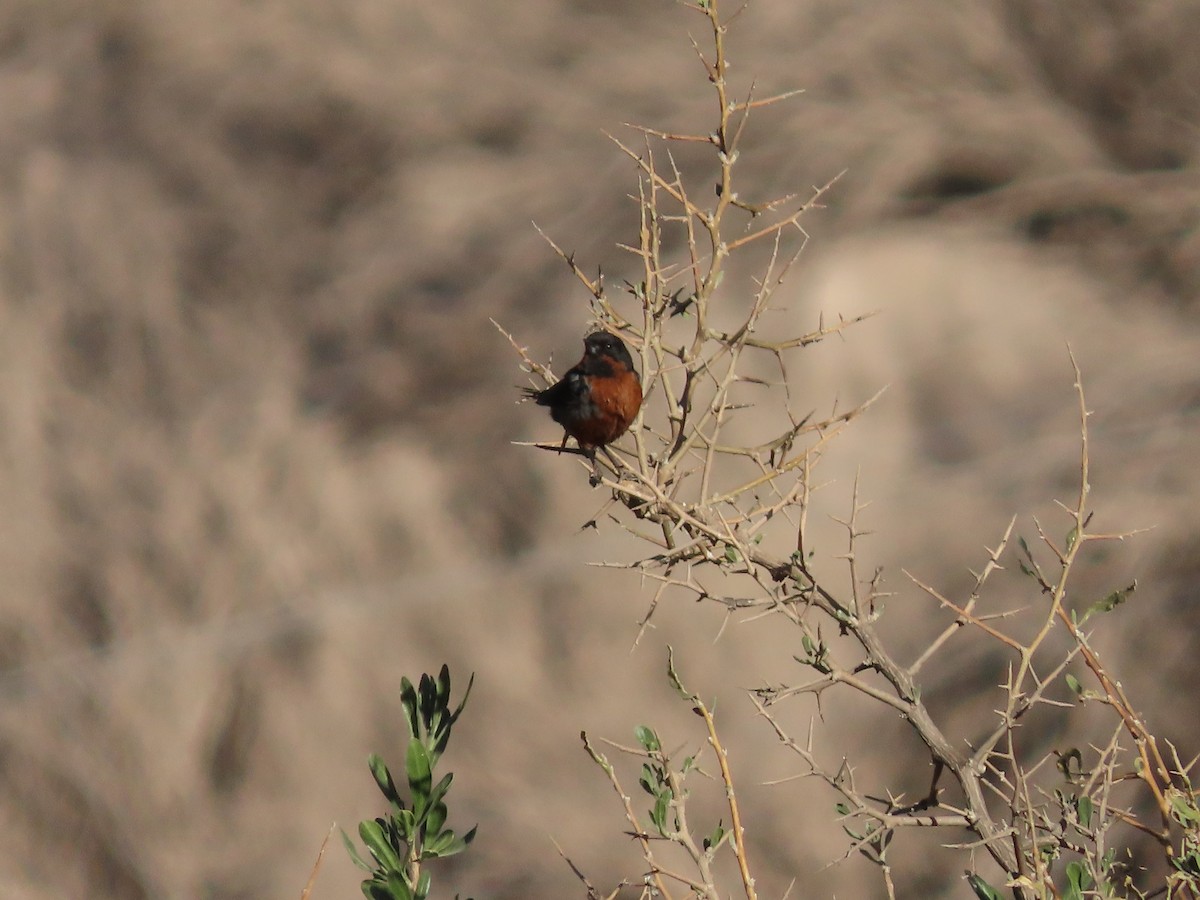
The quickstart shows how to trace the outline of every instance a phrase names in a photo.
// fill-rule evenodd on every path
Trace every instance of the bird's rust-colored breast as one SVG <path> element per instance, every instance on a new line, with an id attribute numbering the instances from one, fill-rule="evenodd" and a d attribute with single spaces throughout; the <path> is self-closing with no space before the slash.
<path id="1" fill-rule="evenodd" d="M 638 413 L 643 398 L 641 386 L 636 374 L 618 362 L 614 362 L 612 376 L 593 376 L 589 378 L 590 390 L 589 399 L 593 414 L 580 421 L 573 423 L 572 435 L 583 447 L 597 447 L 609 444 L 624 434 Z"/>

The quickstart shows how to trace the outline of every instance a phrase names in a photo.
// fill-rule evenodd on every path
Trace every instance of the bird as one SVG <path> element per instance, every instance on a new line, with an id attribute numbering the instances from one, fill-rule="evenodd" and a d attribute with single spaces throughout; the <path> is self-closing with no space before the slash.
<path id="1" fill-rule="evenodd" d="M 594 484 L 599 482 L 595 453 L 623 435 L 639 412 L 643 398 L 642 386 L 628 349 L 621 339 L 608 331 L 595 331 L 584 337 L 584 356 L 556 383 L 544 389 L 523 388 L 525 395 L 539 405 L 549 407 L 552 419 L 563 427 L 564 435 L 560 453 L 565 449 L 568 437 L 576 439 L 580 452 L 592 461 Z"/>

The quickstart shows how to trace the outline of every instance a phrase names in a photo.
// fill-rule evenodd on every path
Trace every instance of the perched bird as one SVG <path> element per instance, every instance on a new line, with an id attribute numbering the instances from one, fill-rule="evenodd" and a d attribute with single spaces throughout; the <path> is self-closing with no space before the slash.
<path id="1" fill-rule="evenodd" d="M 549 407 L 552 418 L 564 428 L 563 448 L 569 435 L 577 441 L 580 452 L 595 463 L 595 451 L 611 443 L 624 434 L 640 409 L 643 397 L 640 381 L 627 347 L 619 338 L 608 332 L 597 330 L 584 338 L 585 351 L 582 359 L 555 384 L 543 390 L 524 388 L 525 393 L 540 405 Z"/>

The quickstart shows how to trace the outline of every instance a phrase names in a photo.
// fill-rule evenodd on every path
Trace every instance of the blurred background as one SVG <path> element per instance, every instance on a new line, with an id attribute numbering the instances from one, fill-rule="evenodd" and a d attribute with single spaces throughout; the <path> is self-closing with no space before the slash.
<path id="1" fill-rule="evenodd" d="M 615 795 L 578 744 L 580 729 L 630 743 L 634 724 L 655 724 L 671 748 L 700 738 L 662 676 L 669 642 L 692 689 L 718 698 L 763 895 L 870 897 L 883 894 L 877 874 L 859 859 L 825 869 L 845 848 L 830 794 L 804 781 L 761 787 L 800 770 L 750 712 L 741 689 L 801 677 L 792 636 L 761 622 L 721 630 L 722 613 L 693 603 L 666 604 L 638 648 L 630 650 L 650 596 L 634 578 L 584 565 L 633 555 L 611 529 L 578 530 L 602 503 L 577 462 L 510 445 L 559 435 L 541 410 L 513 405 L 522 376 L 490 316 L 560 369 L 578 357 L 588 298 L 530 223 L 616 283 L 637 273 L 616 242 L 636 242 L 636 170 L 605 137 L 628 122 L 707 133 L 714 103 L 687 36 L 705 43 L 704 19 L 667 0 L 414 3 L 410 0 L 7 0 L 0 8 L 0 762 L 0 895 L 8 900 L 298 897 L 327 832 L 380 811 L 365 756 L 403 759 L 399 680 L 449 663 L 460 687 L 474 670 L 477 684 L 445 764 L 456 772 L 450 825 L 480 825 L 478 841 L 434 882 L 478 899 L 582 896 L 554 841 L 604 890 L 641 870 Z M 784 290 L 794 332 L 839 314 L 881 314 L 795 359 L 792 392 L 820 412 L 890 389 L 829 455 L 821 514 L 841 514 L 857 472 L 872 532 L 859 553 L 886 568 L 898 648 L 945 620 L 898 566 L 959 597 L 1013 515 L 1031 538 L 1033 513 L 1061 534 L 1052 499 L 1070 499 L 1078 467 L 1078 420 L 1067 341 L 1080 360 L 1092 416 L 1095 528 L 1155 530 L 1089 554 L 1081 599 L 1139 580 L 1139 592 L 1108 621 L 1100 647 L 1157 730 L 1195 752 L 1200 410 L 1200 7 L 1185 0 L 904 0 L 753 0 L 728 36 L 735 93 L 806 92 L 752 119 L 740 162 L 747 194 L 762 199 L 844 177 L 804 224 L 812 238 Z M 895 720 L 849 702 L 828 725 L 827 758 L 848 754 L 881 790 L 924 791 L 929 763 Z M 993 648 L 952 644 L 927 688 L 966 740 L 1004 670 Z M 902 897 L 964 897 L 963 858 L 902 834 L 893 850 Z M 314 898 L 359 897 L 358 876 L 335 838 L 318 875 Z M 995 609 L 1030 602 L 1020 578 L 998 582 Z M 1069 716 L 1037 740 L 1072 740 Z M 683 159 L 686 174 L 707 178 L 699 155 Z"/>

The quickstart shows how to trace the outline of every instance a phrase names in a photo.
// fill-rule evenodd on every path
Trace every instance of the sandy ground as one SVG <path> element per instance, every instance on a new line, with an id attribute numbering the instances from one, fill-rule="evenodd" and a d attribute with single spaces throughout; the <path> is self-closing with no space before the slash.
<path id="1" fill-rule="evenodd" d="M 853 898 L 881 896 L 877 874 L 861 860 L 825 868 L 845 847 L 828 794 L 809 782 L 763 787 L 798 770 L 753 717 L 741 689 L 796 677 L 794 636 L 758 621 L 724 629 L 718 609 L 666 603 L 646 640 L 630 651 L 649 596 L 634 578 L 584 566 L 633 552 L 616 530 L 577 531 L 602 503 L 575 464 L 510 444 L 556 436 L 540 411 L 512 404 L 521 375 L 488 317 L 500 319 L 541 357 L 574 358 L 588 316 L 585 295 L 530 222 L 617 283 L 634 269 L 615 244 L 636 238 L 634 169 L 604 136 L 630 122 L 691 131 L 711 127 L 711 96 L 687 41 L 704 23 L 674 3 L 532 0 L 519 4 L 296 0 L 10 0 L 0 8 L 0 808 L 0 897 L 255 898 L 299 896 L 330 823 L 352 826 L 379 809 L 365 756 L 402 757 L 399 680 L 445 663 L 477 686 L 450 753 L 452 823 L 480 825 L 478 842 L 438 882 L 479 899 L 582 896 L 554 840 L 603 888 L 640 871 L 615 795 L 578 745 L 580 729 L 624 741 L 644 721 L 684 746 L 699 734 L 661 675 L 669 642 L 693 688 L 717 699 L 744 799 L 761 895 Z M 765 197 L 843 178 L 804 224 L 812 239 L 786 288 L 791 330 L 837 314 L 881 314 L 794 360 L 792 387 L 817 411 L 889 390 L 827 458 L 821 515 L 842 513 L 855 475 L 872 503 L 866 557 L 887 569 L 897 647 L 915 646 L 942 619 L 899 572 L 901 566 L 949 592 L 961 591 L 1014 514 L 1026 533 L 1073 489 L 1079 445 L 1068 342 L 1080 361 L 1092 411 L 1094 505 L 1105 530 L 1155 529 L 1089 558 L 1080 595 L 1140 582 L 1101 640 L 1132 694 L 1162 732 L 1196 751 L 1197 450 L 1200 446 L 1200 56 L 1193 52 L 1200 14 L 1187 2 L 753 0 L 728 37 L 738 90 L 806 92 L 753 120 L 741 161 L 746 192 Z M 831 760 L 847 753 L 883 786 L 921 791 L 928 765 L 896 721 L 849 702 L 825 733 Z M 929 689 L 965 736 L 991 706 L 1004 659 L 963 646 L 931 671 Z M 963 897 L 962 858 L 903 835 L 893 851 L 902 897 Z M 358 897 L 357 875 L 335 841 L 318 876 L 314 898 Z M 1024 597 L 1019 578 L 999 583 L 996 604 Z M 1071 740 L 1070 716 L 1034 740 Z M 682 154 L 684 173 L 703 179 L 703 158 Z M 832 557 L 836 532 L 817 526 Z M 735 296 L 756 259 L 727 288 Z"/>

